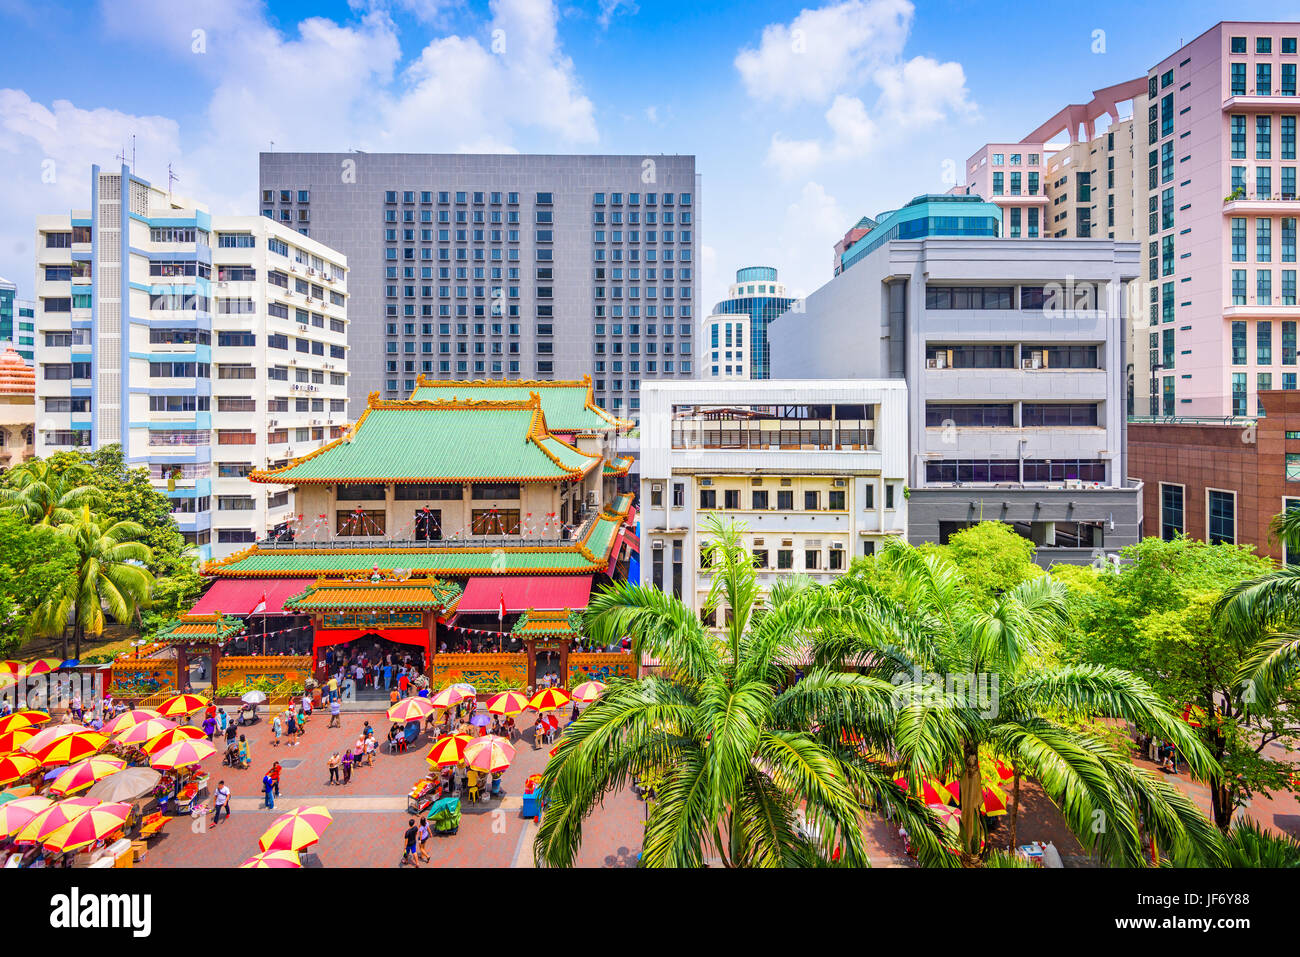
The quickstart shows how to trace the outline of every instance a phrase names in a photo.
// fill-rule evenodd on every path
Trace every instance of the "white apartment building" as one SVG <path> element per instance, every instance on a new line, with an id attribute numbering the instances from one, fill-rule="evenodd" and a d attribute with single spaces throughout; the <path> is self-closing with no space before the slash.
<path id="1" fill-rule="evenodd" d="M 745 524 L 744 538 L 753 554 L 761 586 L 767 588 L 784 577 L 802 573 L 826 584 L 845 571 L 854 557 L 874 554 L 888 536 L 907 537 L 907 386 L 901 380 L 774 380 L 643 383 L 641 508 L 642 580 L 679 597 L 699 612 L 712 581 L 702 559 L 707 518 L 713 514 Z"/>
<path id="2" fill-rule="evenodd" d="M 37 453 L 42 454 L 121 443 L 128 465 L 147 467 L 156 486 L 170 497 L 180 530 L 205 558 L 222 557 L 293 523 L 295 513 L 290 492 L 252 486 L 245 477 L 255 468 L 276 467 L 341 435 L 347 423 L 347 265 L 344 256 L 286 226 L 260 216 L 217 216 L 136 176 L 125 165 L 117 173 L 92 168 L 91 209 L 38 218 L 36 287 Z"/>

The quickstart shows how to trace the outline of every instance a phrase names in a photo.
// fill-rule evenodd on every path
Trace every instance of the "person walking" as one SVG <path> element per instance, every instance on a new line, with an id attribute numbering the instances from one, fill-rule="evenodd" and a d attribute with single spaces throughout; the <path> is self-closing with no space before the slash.
<path id="1" fill-rule="evenodd" d="M 225 736 L 227 748 L 234 744 L 238 733 L 236 725 L 233 723 L 228 723 L 225 728 Z"/>
<path id="2" fill-rule="evenodd" d="M 273 793 L 274 783 L 269 770 L 262 779 L 262 785 L 264 793 L 264 806 L 268 809 L 274 809 L 274 797 Z"/>
<path id="3" fill-rule="evenodd" d="M 343 779 L 342 784 L 345 786 L 350 783 L 352 768 L 352 757 L 350 751 L 345 750 L 341 760 Z"/>
<path id="4" fill-rule="evenodd" d="M 239 734 L 239 760 L 242 767 L 246 768 L 251 766 L 251 759 L 248 742 L 244 734 Z"/>
<path id="5" fill-rule="evenodd" d="M 273 783 L 274 796 L 280 797 L 280 780 L 282 768 L 279 762 L 275 761 L 270 769 L 270 773 Z"/>
<path id="6" fill-rule="evenodd" d="M 336 696 L 331 696 L 329 708 L 330 708 L 330 718 L 328 727 L 341 727 L 341 706 L 339 701 Z"/>
<path id="7" fill-rule="evenodd" d="M 404 836 L 404 855 L 399 863 L 399 867 L 409 863 L 418 869 L 417 844 L 419 830 L 414 818 L 410 818 Z"/>
<path id="8" fill-rule="evenodd" d="M 427 851 L 427 844 L 431 835 L 431 829 L 427 821 L 427 816 L 421 816 L 419 820 L 419 824 L 417 832 L 417 838 L 418 842 L 417 853 L 418 860 L 426 863 L 431 861 L 431 858 Z"/>
<path id="9" fill-rule="evenodd" d="M 277 714 L 272 721 L 273 746 L 278 747 L 280 743 L 281 735 L 283 730 L 283 726 L 280 715 Z"/>
<path id="10" fill-rule="evenodd" d="M 376 750 L 376 746 L 373 737 L 367 736 L 364 740 L 364 749 L 367 767 L 373 767 Z"/>
<path id="11" fill-rule="evenodd" d="M 218 728 L 221 734 L 225 735 L 227 733 L 228 717 L 223 707 L 218 710 L 216 718 Z"/>
<path id="12" fill-rule="evenodd" d="M 214 795 L 214 809 L 213 826 L 217 825 L 221 819 L 222 811 L 228 819 L 231 813 L 230 804 L 231 792 L 223 780 L 219 780 L 217 788 Z"/>
<path id="13" fill-rule="evenodd" d="M 215 736 L 217 727 L 215 718 L 210 715 L 204 718 L 202 729 L 204 734 L 210 743 Z"/>
<path id="14" fill-rule="evenodd" d="M 339 772 L 340 768 L 340 755 L 336 750 L 327 761 L 329 776 L 328 785 L 340 785 L 340 780 Z"/>
<path id="15" fill-rule="evenodd" d="M 289 746 L 295 747 L 298 745 L 297 736 L 297 726 L 294 714 L 291 710 L 286 710 L 285 715 L 285 732 L 289 739 Z"/>

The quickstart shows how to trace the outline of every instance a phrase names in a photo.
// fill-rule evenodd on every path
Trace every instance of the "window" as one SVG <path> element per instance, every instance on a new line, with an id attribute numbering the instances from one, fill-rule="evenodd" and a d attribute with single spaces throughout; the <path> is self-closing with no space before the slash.
<path id="1" fill-rule="evenodd" d="M 751 510 L 768 510 L 769 493 L 766 489 L 762 490 L 756 489 L 751 492 Z"/>
<path id="2" fill-rule="evenodd" d="M 709 488 L 701 488 L 699 494 L 699 509 L 716 509 L 716 490 Z"/>
<path id="3" fill-rule="evenodd" d="M 352 510 L 336 509 L 336 521 L 335 534 L 340 537 L 363 537 L 384 536 L 386 526 L 386 512 L 382 509 L 364 509 L 359 507 Z"/>
<path id="4" fill-rule="evenodd" d="M 793 550 L 789 549 L 778 549 L 777 554 L 777 568 L 784 570 L 793 569 Z"/>
<path id="5" fill-rule="evenodd" d="M 820 493 L 815 490 L 809 490 L 804 492 L 804 510 L 815 511 L 820 509 Z"/>
<path id="6" fill-rule="evenodd" d="M 1224 543 L 1235 544 L 1235 515 L 1236 493 L 1231 491 L 1207 489 L 1207 540 L 1212 544 Z"/>
<path id="7" fill-rule="evenodd" d="M 846 509 L 846 495 L 844 490 L 840 489 L 833 489 L 828 492 L 828 509 L 835 511 L 842 511 Z"/>
<path id="8" fill-rule="evenodd" d="M 1184 518 L 1184 486 L 1160 483 L 1161 505 L 1161 539 L 1168 541 L 1183 533 L 1185 529 Z"/>
<path id="9" fill-rule="evenodd" d="M 514 535 L 520 534 L 520 511 L 516 509 L 473 509 L 471 515 L 472 534 L 479 536 Z"/>

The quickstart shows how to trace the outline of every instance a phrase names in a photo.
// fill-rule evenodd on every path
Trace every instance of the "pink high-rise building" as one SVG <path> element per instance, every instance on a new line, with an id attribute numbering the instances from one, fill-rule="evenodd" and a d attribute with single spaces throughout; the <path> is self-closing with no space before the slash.
<path id="1" fill-rule="evenodd" d="M 1135 318 L 1133 333 L 1136 411 L 1163 416 L 1253 416 L 1262 412 L 1258 391 L 1297 388 L 1297 352 L 1296 227 L 1300 204 L 1296 189 L 1297 70 L 1299 23 L 1221 22 L 1156 64 L 1148 73 L 1146 136 L 1137 136 L 1146 152 L 1147 224 L 1138 234 L 1146 244 L 1147 316 Z"/>

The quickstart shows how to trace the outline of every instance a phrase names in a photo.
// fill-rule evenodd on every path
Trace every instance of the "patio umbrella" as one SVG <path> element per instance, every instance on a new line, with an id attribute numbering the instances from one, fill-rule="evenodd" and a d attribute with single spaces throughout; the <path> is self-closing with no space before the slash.
<path id="1" fill-rule="evenodd" d="M 209 704 L 208 700 L 200 696 L 191 694 L 179 694 L 165 700 L 158 708 L 159 714 L 164 717 L 175 717 L 186 716 L 206 708 Z"/>
<path id="2" fill-rule="evenodd" d="M 0 732 L 0 755 L 13 753 L 19 750 L 22 744 L 36 735 L 37 731 L 32 727 L 16 727 L 11 730 Z"/>
<path id="3" fill-rule="evenodd" d="M 605 685 L 598 681 L 589 681 L 578 684 L 572 691 L 572 699 L 583 704 L 588 704 L 598 699 L 605 689 Z"/>
<path id="4" fill-rule="evenodd" d="M 63 663 L 63 659 L 51 658 L 42 658 L 28 663 L 25 667 L 24 672 L 28 676 L 34 676 L 49 673 L 58 670 Z"/>
<path id="5" fill-rule="evenodd" d="M 529 703 L 529 707 L 541 711 L 552 710 L 563 706 L 571 701 L 569 695 L 560 689 L 548 688 L 536 694 Z"/>
<path id="6" fill-rule="evenodd" d="M 1007 813 L 1006 798 L 1000 788 L 986 785 L 982 788 L 980 813 L 986 816 L 999 816 Z M 949 793 L 955 803 L 960 803 L 960 781 L 953 781 L 946 785 L 944 790 Z"/>
<path id="7" fill-rule="evenodd" d="M 40 843 L 47 837 L 77 817 L 100 804 L 97 800 L 83 797 L 65 800 L 54 804 L 32 817 L 25 825 L 12 835 L 14 843 L 25 844 Z"/>
<path id="8" fill-rule="evenodd" d="M 37 796 L 31 796 L 15 799 L 0 806 L 0 837 L 7 837 L 25 826 L 33 817 L 52 806 L 53 802 L 48 798 Z"/>
<path id="9" fill-rule="evenodd" d="M 15 660 L 5 660 L 0 662 L 0 676 L 8 675 L 15 677 L 21 677 L 24 673 L 24 666 L 22 662 Z"/>
<path id="10" fill-rule="evenodd" d="M 164 718 L 150 718 L 127 727 L 118 733 L 116 738 L 119 743 L 141 746 L 163 734 L 178 727 L 175 722 Z"/>
<path id="11" fill-rule="evenodd" d="M 929 804 L 928 808 L 944 828 L 955 834 L 960 830 L 961 809 L 943 804 Z"/>
<path id="12" fill-rule="evenodd" d="M 0 757 L 0 786 L 7 784 L 25 777 L 40 768 L 41 764 L 37 759 L 25 753 L 20 752 L 15 754 Z"/>
<path id="13" fill-rule="evenodd" d="M 148 709 L 135 709 L 126 711 L 107 722 L 101 730 L 111 736 L 115 736 L 149 720 L 163 720 L 156 710 Z"/>
<path id="14" fill-rule="evenodd" d="M 282 850 L 287 851 L 298 851 L 319 841 L 332 822 L 332 814 L 323 806 L 298 807 L 276 820 L 259 839 L 259 848 L 264 851 Z"/>
<path id="15" fill-rule="evenodd" d="M 240 700 L 246 704 L 250 704 L 254 705 L 262 703 L 267 700 L 267 696 L 264 692 L 254 689 L 245 693 Z"/>
<path id="16" fill-rule="evenodd" d="M 102 755 L 97 755 L 72 764 L 58 772 L 50 788 L 51 793 L 63 797 L 85 789 L 114 773 L 121 771 L 127 766 L 123 759 Z"/>
<path id="17" fill-rule="evenodd" d="M 107 736 L 97 732 L 87 730 L 61 736 L 35 752 L 24 744 L 25 750 L 47 767 L 72 764 L 99 752 L 108 741 Z"/>
<path id="18" fill-rule="evenodd" d="M 35 728 L 50 721 L 50 716 L 47 712 L 32 710 L 22 710 L 0 719 L 0 733 L 22 729 Z"/>
<path id="19" fill-rule="evenodd" d="M 69 723 L 50 726 L 43 729 L 36 735 L 23 743 L 21 750 L 28 753 L 35 753 L 60 738 L 77 733 L 87 732 L 89 729 L 81 725 Z"/>
<path id="20" fill-rule="evenodd" d="M 449 687 L 441 690 L 428 699 L 433 706 L 439 708 L 448 708 L 453 706 L 465 698 L 465 695 L 458 691 L 453 687 Z"/>
<path id="21" fill-rule="evenodd" d="M 422 720 L 434 711 L 434 706 L 427 699 L 419 698 L 407 698 L 391 706 L 386 713 L 391 721 L 404 724 L 408 722 Z"/>
<path id="22" fill-rule="evenodd" d="M 301 861 L 297 851 L 279 850 L 261 852 L 247 859 L 240 864 L 238 868 L 261 869 L 288 868 L 301 868 Z"/>
<path id="23" fill-rule="evenodd" d="M 165 770 L 191 766 L 198 763 L 215 754 L 217 749 L 210 743 L 204 740 L 186 739 L 180 740 L 166 748 L 152 755 L 150 763 L 153 768 Z"/>
<path id="24" fill-rule="evenodd" d="M 198 740 L 204 738 L 203 732 L 198 728 L 190 726 L 168 728 L 142 744 L 142 749 L 148 754 L 155 754 L 178 742 Z"/>
<path id="25" fill-rule="evenodd" d="M 431 747 L 426 759 L 430 765 L 441 767 L 449 767 L 458 765 L 463 762 L 467 746 L 471 740 L 465 736 L 456 734 L 442 736 Z"/>
<path id="26" fill-rule="evenodd" d="M 561 748 L 566 742 L 568 738 L 560 737 L 548 752 L 550 757 L 555 757 Z"/>
<path id="27" fill-rule="evenodd" d="M 466 697 L 472 697 L 476 696 L 476 690 L 472 685 L 463 682 L 452 684 L 451 687 Z"/>
<path id="28" fill-rule="evenodd" d="M 947 804 L 953 797 L 946 788 L 942 786 L 936 780 L 930 779 L 923 782 L 921 786 L 920 795 L 926 804 Z M 903 792 L 909 792 L 913 790 L 905 777 L 896 778 L 894 782 Z"/>
<path id="29" fill-rule="evenodd" d="M 80 849 L 106 837 L 121 828 L 131 813 L 131 804 L 124 802 L 96 805 L 40 840 L 47 849 L 65 853 Z"/>
<path id="30" fill-rule="evenodd" d="M 0 792 L 0 807 L 6 803 L 22 797 L 34 796 L 36 790 L 29 785 L 25 785 L 6 789 Z"/>
<path id="31" fill-rule="evenodd" d="M 521 714 L 528 706 L 528 698 L 519 691 L 505 691 L 491 697 L 487 702 L 487 709 L 489 713 L 506 716 Z"/>
<path id="32" fill-rule="evenodd" d="M 472 741 L 465 749 L 465 757 L 470 767 L 489 773 L 496 773 L 506 770 L 515 759 L 515 748 L 504 738 L 493 734 Z"/>
<path id="33" fill-rule="evenodd" d="M 86 792 L 86 796 L 108 802 L 133 800 L 150 791 L 159 784 L 161 776 L 157 771 L 143 767 L 129 767 L 93 784 Z"/>
<path id="34" fill-rule="evenodd" d="M 486 727 L 490 724 L 492 719 L 488 714 L 476 712 L 469 720 L 470 725 L 481 727 Z"/>

